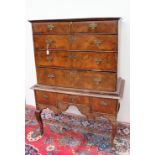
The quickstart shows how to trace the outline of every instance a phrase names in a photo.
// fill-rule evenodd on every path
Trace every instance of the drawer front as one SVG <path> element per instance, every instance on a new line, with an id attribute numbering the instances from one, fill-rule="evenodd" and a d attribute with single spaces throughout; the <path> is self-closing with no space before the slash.
<path id="1" fill-rule="evenodd" d="M 117 51 L 117 35 L 34 35 L 34 45 L 35 49 L 53 49 L 70 50 L 92 50 L 111 51 Z"/>
<path id="2" fill-rule="evenodd" d="M 85 71 L 81 70 L 82 71 L 73 70 L 61 69 L 43 68 L 39 68 L 37 69 L 38 83 L 40 84 L 56 86 L 74 88 L 84 89 L 93 90 L 112 91 L 116 91 L 116 82 L 117 77 L 116 73 L 102 72 L 89 71 Z"/>
<path id="3" fill-rule="evenodd" d="M 66 35 L 35 35 L 33 36 L 34 40 L 34 48 L 37 49 L 65 49 L 65 50 L 69 49 L 70 45 L 70 36 Z"/>
<path id="4" fill-rule="evenodd" d="M 57 103 L 56 97 L 56 93 L 52 93 L 45 91 L 35 90 L 35 95 L 36 103 L 45 104 L 47 104 L 56 105 Z"/>
<path id="5" fill-rule="evenodd" d="M 90 69 L 106 71 L 111 71 L 116 72 L 117 70 L 117 53 L 110 53 L 106 52 L 108 53 L 98 52 L 76 52 L 72 53 L 73 60 L 72 58 L 73 63 L 72 64 L 73 68 L 85 69 L 89 70 Z"/>
<path id="6" fill-rule="evenodd" d="M 33 33 L 43 34 L 44 33 L 52 34 L 57 33 L 59 34 L 64 33 L 70 33 L 70 23 L 68 22 L 47 22 L 45 23 L 33 23 L 32 25 Z"/>
<path id="7" fill-rule="evenodd" d="M 88 96 L 78 96 L 74 95 L 60 94 L 61 93 L 57 94 L 58 104 L 58 108 L 64 111 L 67 110 L 70 105 L 73 105 L 77 107 L 82 114 L 87 115 L 89 112 L 90 114 L 91 107 L 90 109 L 89 98 Z"/>
<path id="8" fill-rule="evenodd" d="M 72 27 L 72 32 L 83 33 L 98 33 L 113 34 L 117 34 L 117 26 L 118 22 L 116 21 L 87 21 L 85 22 L 73 22 Z"/>
<path id="9" fill-rule="evenodd" d="M 117 35 L 74 35 L 72 41 L 73 39 L 71 49 L 74 50 L 93 50 L 110 51 L 117 51 Z"/>
<path id="10" fill-rule="evenodd" d="M 49 53 L 49 55 L 46 54 L 46 51 L 37 51 L 35 52 L 35 56 L 36 66 L 51 66 L 58 67 L 71 68 L 72 66 L 72 60 L 68 57 L 70 57 L 71 52 L 59 51 L 52 51 L 52 49 Z"/>
<path id="11" fill-rule="evenodd" d="M 36 65 L 39 66 L 51 66 L 68 68 L 87 69 L 93 69 L 107 71 L 111 71 L 115 72 L 117 69 L 117 53 L 105 52 L 107 53 L 99 52 L 72 52 L 58 51 L 60 52 L 54 51 L 50 51 L 50 54 L 48 55 L 47 56 L 46 51 L 36 51 L 35 53 Z"/>
<path id="12" fill-rule="evenodd" d="M 103 98 L 105 99 L 99 98 L 92 98 L 94 97 L 90 98 L 90 101 L 92 109 L 93 112 L 106 113 L 112 114 L 116 114 L 117 112 L 117 103 L 118 101 L 114 99 L 107 99 Z"/>
<path id="13" fill-rule="evenodd" d="M 89 107 L 89 97 L 85 96 L 70 95 L 66 94 L 58 94 L 57 98 L 58 96 L 58 102 L 66 103 L 71 104 L 77 105 L 75 104 L 80 105 L 82 104 L 83 105 L 88 105 Z"/>

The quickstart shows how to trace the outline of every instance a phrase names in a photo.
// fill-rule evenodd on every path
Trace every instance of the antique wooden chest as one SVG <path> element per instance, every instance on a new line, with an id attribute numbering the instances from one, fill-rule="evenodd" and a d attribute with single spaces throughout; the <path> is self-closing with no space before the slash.
<path id="1" fill-rule="evenodd" d="M 118 45 L 118 24 L 119 18 L 90 18 L 88 19 L 70 19 L 48 20 L 37 20 L 29 21 L 32 23 L 34 47 L 35 65 L 36 63 L 37 84 L 33 88 L 35 93 L 36 105 L 36 116 L 40 125 L 42 135 L 43 133 L 43 123 L 40 115 L 43 109 L 50 108 L 55 114 L 59 114 L 66 110 L 71 105 L 75 105 L 80 111 L 83 114 L 89 119 L 94 119 L 99 116 L 105 117 L 112 123 L 112 142 L 115 136 L 117 124 L 116 118 L 120 105 L 119 100 L 123 93 L 124 81 L 120 78 L 118 78 L 117 71 Z"/>

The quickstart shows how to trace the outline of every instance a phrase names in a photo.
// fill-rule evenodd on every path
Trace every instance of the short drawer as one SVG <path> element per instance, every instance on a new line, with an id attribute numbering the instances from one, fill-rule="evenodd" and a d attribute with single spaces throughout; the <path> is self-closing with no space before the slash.
<path id="1" fill-rule="evenodd" d="M 72 67 L 74 68 L 90 70 L 94 70 L 111 71 L 116 72 L 117 70 L 117 53 L 109 52 L 71 52 L 73 53 L 69 54 L 70 59 L 72 59 Z"/>
<path id="2" fill-rule="evenodd" d="M 117 51 L 117 35 L 90 35 L 80 34 L 82 35 L 77 34 L 79 35 L 74 35 L 73 38 L 71 49 L 74 50 L 88 50 L 105 51 Z"/>
<path id="3" fill-rule="evenodd" d="M 81 96 L 75 95 L 63 94 L 59 93 L 57 94 L 58 104 L 58 108 L 64 111 L 68 109 L 68 107 L 72 105 L 78 108 L 81 113 L 85 115 L 88 115 L 86 114 L 90 113 L 91 107 L 90 109 L 89 98 L 88 96 Z"/>
<path id="4" fill-rule="evenodd" d="M 70 23 L 68 22 L 44 22 L 42 23 L 33 23 L 32 25 L 33 33 L 43 34 L 44 33 L 52 34 L 56 33 L 58 34 L 69 33 L 70 31 Z"/>
<path id="5" fill-rule="evenodd" d="M 94 97 L 90 98 L 90 101 L 92 109 L 93 112 L 106 113 L 112 114 L 116 114 L 117 112 L 117 106 L 118 100 L 114 99 L 109 99 L 103 98 L 105 99 L 99 98 L 92 98 Z"/>
<path id="6" fill-rule="evenodd" d="M 70 36 L 66 35 L 33 35 L 34 43 L 34 48 L 37 49 L 43 49 L 47 50 L 48 49 L 65 49 L 65 50 L 69 49 L 70 45 Z"/>
<path id="7" fill-rule="evenodd" d="M 37 76 L 38 82 L 39 84 L 55 86 L 73 88 L 86 89 L 91 90 L 110 91 L 116 91 L 117 78 L 117 74 L 116 73 L 102 72 L 93 71 L 77 70 L 63 69 L 45 68 L 37 68 Z"/>
<path id="8" fill-rule="evenodd" d="M 85 96 L 70 95 L 66 94 L 59 94 L 57 95 L 58 101 L 59 102 L 66 103 L 76 105 L 89 105 L 89 97 Z"/>
<path id="9" fill-rule="evenodd" d="M 71 68 L 72 66 L 72 59 L 70 58 L 71 54 L 71 52 L 61 51 L 56 51 L 50 50 L 48 56 L 45 50 L 41 51 L 36 50 L 35 53 L 35 58 L 36 66 L 46 66 L 51 67 L 49 66 L 58 67 Z"/>
<path id="10" fill-rule="evenodd" d="M 57 103 L 56 97 L 56 93 L 48 92 L 47 91 L 35 90 L 35 95 L 36 103 L 45 104 L 49 104 L 56 105 Z"/>
<path id="11" fill-rule="evenodd" d="M 67 68 L 84 69 L 90 70 L 92 69 L 96 70 L 111 71 L 116 72 L 117 68 L 117 53 L 111 52 L 75 52 L 57 51 L 53 51 L 51 50 L 48 56 L 46 53 L 46 51 L 36 51 L 35 54 L 36 66 L 47 66 L 62 67 Z"/>
<path id="12" fill-rule="evenodd" d="M 117 34 L 118 21 L 116 20 L 112 20 L 114 21 L 93 21 L 77 22 L 73 22 L 72 27 L 72 32 L 77 33 L 96 33 L 111 34 Z"/>

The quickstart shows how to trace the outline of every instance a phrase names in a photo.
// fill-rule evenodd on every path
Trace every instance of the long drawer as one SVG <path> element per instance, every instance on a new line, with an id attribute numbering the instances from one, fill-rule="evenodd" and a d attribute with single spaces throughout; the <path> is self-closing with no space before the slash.
<path id="1" fill-rule="evenodd" d="M 50 51 L 49 55 L 47 55 L 45 50 L 43 51 L 36 51 L 35 54 L 36 66 L 48 66 L 69 68 L 86 69 L 90 69 L 107 71 L 111 71 L 116 72 L 117 70 L 117 53 L 105 52 L 107 53 L 99 52 L 75 52 L 57 51 Z"/>
<path id="2" fill-rule="evenodd" d="M 73 88 L 86 89 L 91 90 L 110 91 L 116 91 L 117 78 L 117 74 L 116 73 L 102 72 L 91 71 L 79 70 L 62 69 L 48 68 L 37 68 L 37 76 L 38 82 L 39 84 L 55 86 Z"/>
<path id="3" fill-rule="evenodd" d="M 80 35 L 76 34 L 78 35 L 34 35 L 34 48 L 37 49 L 51 49 L 68 50 L 87 50 L 112 51 L 117 51 L 117 35 Z"/>

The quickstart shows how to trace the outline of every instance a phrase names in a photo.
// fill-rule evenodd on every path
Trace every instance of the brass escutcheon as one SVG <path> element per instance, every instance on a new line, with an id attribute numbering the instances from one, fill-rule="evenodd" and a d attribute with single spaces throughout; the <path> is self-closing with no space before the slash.
<path id="1" fill-rule="evenodd" d="M 68 58 L 73 59 L 77 57 L 75 54 L 70 54 L 69 53 Z"/>
<path id="2" fill-rule="evenodd" d="M 72 103 L 76 101 L 76 97 L 74 96 L 75 97 L 71 96 L 70 97 L 69 96 L 70 100 Z"/>
<path id="3" fill-rule="evenodd" d="M 78 75 L 76 71 L 72 71 L 68 74 L 70 74 L 70 76 L 74 76 Z"/>
<path id="4" fill-rule="evenodd" d="M 49 63 L 50 62 L 52 61 L 52 57 L 51 56 L 47 56 L 46 59 Z"/>
<path id="5" fill-rule="evenodd" d="M 69 40 L 71 43 L 75 42 L 76 39 L 75 36 L 71 35 L 70 37 L 69 35 Z"/>

